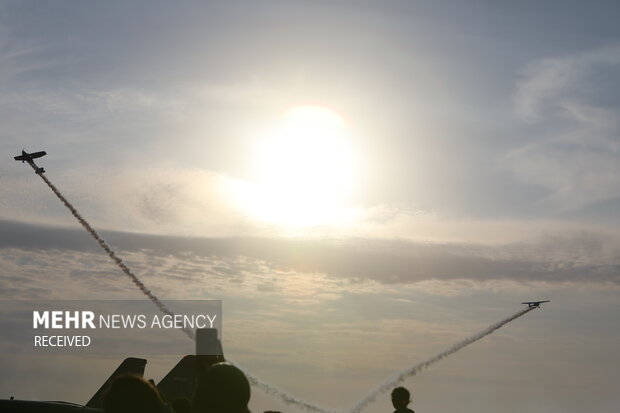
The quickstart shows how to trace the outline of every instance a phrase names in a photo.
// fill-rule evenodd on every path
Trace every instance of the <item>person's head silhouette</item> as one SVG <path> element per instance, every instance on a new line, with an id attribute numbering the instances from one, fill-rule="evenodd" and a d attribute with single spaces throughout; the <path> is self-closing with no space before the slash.
<path id="1" fill-rule="evenodd" d="M 410 402 L 410 393 L 406 388 L 402 387 L 398 387 L 392 390 L 391 397 L 392 403 L 395 409 L 398 410 L 405 409 Z"/>
<path id="2" fill-rule="evenodd" d="M 164 404 L 157 389 L 150 383 L 141 377 L 136 375 L 123 375 L 114 379 L 104 397 L 103 406 L 105 413 L 160 413 Z"/>
<path id="3" fill-rule="evenodd" d="M 195 413 L 250 413 L 247 405 L 250 399 L 250 385 L 244 373 L 236 367 L 228 363 L 217 363 L 210 367 L 199 377 L 193 402 L 193 409 Z"/>

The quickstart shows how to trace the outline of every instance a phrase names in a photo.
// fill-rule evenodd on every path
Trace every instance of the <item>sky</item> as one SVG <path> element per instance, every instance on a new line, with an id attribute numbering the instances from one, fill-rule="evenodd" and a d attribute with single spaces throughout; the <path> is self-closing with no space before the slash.
<path id="1" fill-rule="evenodd" d="M 11 160 L 23 150 L 48 152 L 37 161 L 49 178 L 158 298 L 223 300 L 224 353 L 259 377 L 297 396 L 344 412 L 392 373 L 425 360 L 519 309 L 521 301 L 546 298 L 552 301 L 403 383 L 412 391 L 414 411 L 513 412 L 617 412 L 619 383 L 620 237 L 620 39 L 615 2 L 388 1 L 363 0 L 182 2 L 136 1 L 0 1 L 0 144 L 5 161 L 0 164 L 0 299 L 137 299 L 140 294 L 29 167 Z M 86 401 L 114 368 L 117 359 L 49 358 L 36 362 L 3 356 L 0 397 Z M 297 411 L 253 389 L 251 410 Z M 160 379 L 176 359 L 151 359 L 146 375 Z M 388 396 L 367 407 L 369 413 L 391 410 Z"/>

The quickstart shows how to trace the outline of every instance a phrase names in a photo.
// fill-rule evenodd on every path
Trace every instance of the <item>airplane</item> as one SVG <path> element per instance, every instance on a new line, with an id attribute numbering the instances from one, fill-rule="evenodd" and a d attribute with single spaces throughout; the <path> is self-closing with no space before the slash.
<path id="1" fill-rule="evenodd" d="M 103 413 L 103 397 L 109 385 L 115 377 L 125 374 L 133 374 L 143 376 L 145 366 L 147 361 L 144 359 L 130 357 L 125 359 L 99 389 L 85 406 L 75 403 L 60 401 L 45 401 L 23 400 L 15 400 L 12 396 L 10 399 L 0 400 L 0 411 L 12 413 Z"/>
<path id="2" fill-rule="evenodd" d="M 197 329 L 196 334 L 196 355 L 186 355 L 176 365 L 156 386 L 165 401 L 171 402 L 177 398 L 192 399 L 197 377 L 211 365 L 225 360 L 220 340 L 217 337 L 217 329 Z M 143 375 L 147 359 L 129 357 L 123 361 L 85 405 L 61 401 L 14 400 L 13 398 L 0 400 L 0 412 L 7 413 L 103 413 L 103 400 L 108 387 L 115 377 L 126 374 Z"/>
<path id="3" fill-rule="evenodd" d="M 543 301 L 539 301 L 523 302 L 520 304 L 527 304 L 528 306 L 528 308 L 530 308 L 534 307 L 539 308 L 542 303 L 546 303 L 551 301 L 549 300 L 545 300 Z"/>
<path id="4" fill-rule="evenodd" d="M 34 163 L 33 159 L 41 157 L 47 154 L 45 151 L 41 151 L 32 153 L 28 153 L 24 150 L 22 150 L 22 155 L 16 156 L 13 158 L 17 161 L 28 162 L 29 165 L 34 169 L 36 174 L 40 174 L 45 172 L 44 168 L 38 166 Z"/>

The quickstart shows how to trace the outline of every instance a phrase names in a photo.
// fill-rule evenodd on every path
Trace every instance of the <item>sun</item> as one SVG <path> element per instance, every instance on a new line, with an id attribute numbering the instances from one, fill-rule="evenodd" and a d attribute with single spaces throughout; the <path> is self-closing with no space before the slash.
<path id="1" fill-rule="evenodd" d="M 263 136 L 259 138 L 260 142 L 255 154 L 255 179 L 257 192 L 250 204 L 250 211 L 259 219 L 291 226 L 301 226 L 331 224 L 336 224 L 351 218 L 351 209 L 346 207 L 346 203 L 353 194 L 358 180 L 358 155 L 346 121 L 338 112 L 325 106 L 311 105 L 301 105 L 288 109 L 277 124 Z"/>

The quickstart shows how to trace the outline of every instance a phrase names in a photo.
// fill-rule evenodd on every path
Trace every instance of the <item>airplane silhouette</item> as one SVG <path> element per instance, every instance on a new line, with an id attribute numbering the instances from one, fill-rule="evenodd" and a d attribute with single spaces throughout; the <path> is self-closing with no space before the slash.
<path id="1" fill-rule="evenodd" d="M 221 344 L 218 338 L 216 329 L 197 329 L 196 334 L 196 355 L 185 355 L 156 386 L 167 404 L 178 398 L 192 399 L 198 376 L 213 364 L 225 361 Z M 147 359 L 129 357 L 124 360 L 90 399 L 85 405 L 60 401 L 43 401 L 4 399 L 0 401 L 0 412 L 7 413 L 102 413 L 104 395 L 112 382 L 117 376 L 132 374 L 143 376 Z"/>
<path id="2" fill-rule="evenodd" d="M 539 308 L 542 303 L 546 303 L 551 301 L 549 300 L 545 300 L 543 301 L 536 301 L 526 302 L 522 302 L 522 304 L 527 304 L 528 306 L 528 308 L 530 308 L 534 307 Z"/>
<path id="3" fill-rule="evenodd" d="M 17 161 L 27 162 L 35 171 L 36 174 L 40 174 L 45 172 L 44 168 L 38 166 L 34 163 L 33 159 L 41 157 L 47 154 L 44 151 L 29 153 L 22 149 L 22 155 L 16 156 L 13 158 Z"/>

